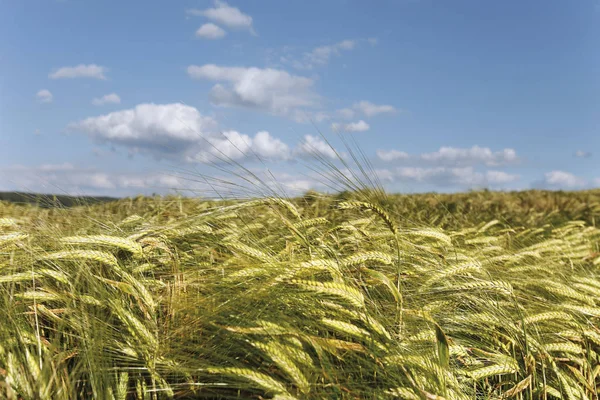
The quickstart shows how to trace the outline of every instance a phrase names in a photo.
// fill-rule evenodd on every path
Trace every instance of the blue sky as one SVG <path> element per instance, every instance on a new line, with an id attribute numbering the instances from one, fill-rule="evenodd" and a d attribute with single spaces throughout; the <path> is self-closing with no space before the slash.
<path id="1" fill-rule="evenodd" d="M 316 151 L 326 159 L 335 155 L 324 143 L 320 131 L 344 157 L 344 140 L 357 142 L 386 188 L 392 192 L 460 191 L 484 187 L 499 190 L 534 188 L 581 189 L 600 186 L 600 78 L 600 4 L 595 0 L 484 0 L 328 0 L 324 1 L 238 0 L 220 1 L 2 0 L 0 10 L 0 106 L 0 189 L 77 194 L 129 195 L 182 189 L 207 190 L 206 182 L 192 182 L 177 171 L 194 171 L 195 175 L 239 181 L 215 168 L 225 155 L 262 177 L 268 172 L 286 191 L 326 190 L 325 179 L 310 168 Z"/>

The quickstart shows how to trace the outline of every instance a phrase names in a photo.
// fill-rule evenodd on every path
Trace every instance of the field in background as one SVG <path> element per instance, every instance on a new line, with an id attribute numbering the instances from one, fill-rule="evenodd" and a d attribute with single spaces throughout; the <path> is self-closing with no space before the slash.
<path id="1" fill-rule="evenodd" d="M 69 208 L 38 206 L 0 202 L 0 398 L 22 399 L 94 398 L 111 399 L 198 398 L 312 399 L 333 398 L 476 399 L 597 399 L 600 385 L 600 231 L 595 227 L 600 216 L 600 191 L 570 193 L 534 191 L 511 193 L 480 192 L 444 195 L 386 195 L 367 191 L 329 196 L 310 193 L 301 198 L 211 202 L 194 199 L 142 197 Z"/>

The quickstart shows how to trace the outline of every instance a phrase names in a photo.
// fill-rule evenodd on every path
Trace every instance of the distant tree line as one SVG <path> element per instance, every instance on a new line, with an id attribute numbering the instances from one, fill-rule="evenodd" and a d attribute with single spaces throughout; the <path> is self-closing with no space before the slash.
<path id="1" fill-rule="evenodd" d="M 103 196 L 76 196 L 62 195 L 40 194 L 21 192 L 0 192 L 0 201 L 5 201 L 14 203 L 29 204 L 33 204 L 45 208 L 56 208 L 69 207 L 102 203 L 118 200 L 118 198 Z"/>

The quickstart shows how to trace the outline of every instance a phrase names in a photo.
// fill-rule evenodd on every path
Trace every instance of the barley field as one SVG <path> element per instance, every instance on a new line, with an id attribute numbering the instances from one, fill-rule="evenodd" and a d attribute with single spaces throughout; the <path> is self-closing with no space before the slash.
<path id="1" fill-rule="evenodd" d="M 70 398 L 127 399 L 230 399 L 597 399 L 600 386 L 600 231 L 595 224 L 600 215 L 600 191 L 570 192 L 535 191 L 504 193 L 482 191 L 460 194 L 387 195 L 369 190 L 328 195 L 311 192 L 297 198 L 272 197 L 243 200 L 214 201 L 176 197 L 140 197 L 68 208 L 46 207 L 0 202 L 0 399 L 66 399 Z"/>

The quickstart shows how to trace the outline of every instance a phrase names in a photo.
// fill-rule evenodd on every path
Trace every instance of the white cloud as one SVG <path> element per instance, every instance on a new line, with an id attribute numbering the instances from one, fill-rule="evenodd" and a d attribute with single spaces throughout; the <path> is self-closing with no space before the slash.
<path id="1" fill-rule="evenodd" d="M 375 169 L 375 174 L 377 178 L 383 181 L 389 182 L 393 182 L 395 180 L 395 176 L 394 172 L 388 169 Z"/>
<path id="2" fill-rule="evenodd" d="M 477 187 L 496 186 L 514 182 L 519 179 L 519 175 L 513 175 L 500 171 L 487 171 L 484 173 L 476 171 L 471 167 L 454 168 L 442 167 L 425 168 L 419 167 L 405 167 L 396 169 L 395 178 L 399 181 L 411 181 L 432 184 L 438 186 L 450 186 Z"/>
<path id="3" fill-rule="evenodd" d="M 148 174 L 119 174 L 113 177 L 112 178 L 116 187 L 124 189 L 148 189 L 157 190 L 161 192 L 169 191 L 169 189 L 184 189 L 186 185 L 185 179 L 180 177 L 161 173 L 152 173 Z"/>
<path id="4" fill-rule="evenodd" d="M 359 121 L 346 124 L 334 123 L 331 124 L 331 128 L 333 131 L 354 132 L 363 132 L 369 130 L 370 126 L 363 120 L 359 120 Z"/>
<path id="5" fill-rule="evenodd" d="M 268 131 L 259 131 L 255 136 L 253 142 L 253 151 L 260 156 L 268 158 L 288 158 L 290 149 L 287 145 L 280 140 L 271 136 Z"/>
<path id="6" fill-rule="evenodd" d="M 273 137 L 266 131 L 260 131 L 253 138 L 248 135 L 240 133 L 236 131 L 226 131 L 221 136 L 209 139 L 210 146 L 191 156 L 189 161 L 210 162 L 220 160 L 224 161 L 229 160 L 239 160 L 256 156 L 263 159 L 276 160 L 284 160 L 289 158 L 290 154 L 290 150 L 288 146 L 279 139 Z"/>
<path id="7" fill-rule="evenodd" d="M 204 10 L 194 9 L 186 10 L 189 15 L 202 16 L 227 27 L 234 29 L 247 29 L 253 34 L 255 34 L 253 27 L 253 20 L 251 16 L 244 13 L 237 8 L 230 6 L 224 1 L 216 0 L 213 8 L 209 8 Z"/>
<path id="8" fill-rule="evenodd" d="M 585 179 L 576 176 L 570 173 L 563 171 L 558 170 L 554 170 L 545 174 L 545 177 L 543 182 L 545 186 L 557 188 L 573 189 L 577 188 L 581 188 L 587 185 Z"/>
<path id="9" fill-rule="evenodd" d="M 251 171 L 253 176 L 246 176 L 245 178 L 252 182 L 255 187 L 250 187 L 246 186 L 245 194 L 259 191 L 263 197 L 266 193 L 273 194 L 277 193 L 280 196 L 297 196 L 302 194 L 309 190 L 325 190 L 327 186 L 323 184 L 323 176 L 317 173 L 303 174 L 299 173 L 278 171 L 270 168 L 253 168 Z"/>
<path id="10" fill-rule="evenodd" d="M 377 157 L 383 161 L 387 161 L 406 160 L 410 159 L 410 155 L 408 153 L 400 151 L 394 150 L 388 150 L 390 151 L 382 150 L 377 150 Z"/>
<path id="11" fill-rule="evenodd" d="M 13 190 L 23 190 L 41 193 L 66 193 L 74 195 L 90 194 L 95 195 L 112 195 L 116 196 L 139 193 L 140 192 L 147 193 L 155 191 L 165 193 L 173 188 L 177 189 L 185 188 L 185 181 L 179 177 L 163 173 L 126 173 L 101 171 L 93 168 L 82 168 L 69 163 L 47 164 L 36 166 L 28 166 L 16 165 L 0 168 L 0 177 L 4 176 L 3 181 L 13 183 L 7 187 Z"/>
<path id="12" fill-rule="evenodd" d="M 213 104 L 222 106 L 251 108 L 265 111 L 278 115 L 289 115 L 296 109 L 314 106 L 319 98 L 313 90 L 314 81 L 309 78 L 293 75 L 284 70 L 236 67 L 226 67 L 210 64 L 201 66 L 190 65 L 186 71 L 193 79 L 204 79 L 219 82 L 225 82 L 225 84 L 218 83 L 212 89 L 210 95 Z"/>
<path id="13" fill-rule="evenodd" d="M 372 46 L 377 44 L 377 38 L 365 38 L 353 40 L 347 39 L 336 43 L 323 45 L 315 47 L 311 50 L 298 54 L 295 47 L 289 46 L 284 46 L 281 54 L 272 50 L 269 55 L 268 60 L 277 66 L 277 62 L 291 66 L 294 68 L 304 70 L 310 70 L 327 65 L 331 61 L 333 57 L 340 56 L 345 52 L 353 50 L 362 44 L 367 43 Z M 343 63 L 343 68 L 347 68 L 347 64 Z"/>
<path id="14" fill-rule="evenodd" d="M 106 67 L 95 65 L 97 64 L 90 64 L 88 65 L 80 64 L 73 67 L 62 67 L 49 74 L 49 79 L 77 78 L 90 78 L 103 80 L 107 79 L 105 75 L 107 71 Z"/>
<path id="15" fill-rule="evenodd" d="M 135 152 L 148 152 L 158 157 L 177 157 L 189 150 L 190 146 L 198 144 L 203 136 L 212 134 L 216 132 L 217 124 L 213 118 L 201 115 L 196 108 L 177 103 L 171 104 L 140 104 L 133 108 L 114 112 L 96 117 L 92 117 L 70 124 L 69 129 L 84 132 L 97 141 L 126 147 Z"/>
<path id="16" fill-rule="evenodd" d="M 218 26 L 212 23 L 206 23 L 201 26 L 196 32 L 196 37 L 207 39 L 213 39 L 211 40 L 223 38 L 226 34 L 225 30 Z"/>
<path id="17" fill-rule="evenodd" d="M 514 149 L 506 148 L 501 151 L 493 152 L 489 148 L 476 146 L 468 148 L 442 147 L 436 152 L 422 154 L 420 157 L 423 161 L 439 164 L 458 165 L 465 165 L 484 164 L 488 166 L 496 166 L 514 163 L 518 160 Z"/>
<path id="18" fill-rule="evenodd" d="M 99 98 L 95 98 L 92 100 L 92 104 L 97 106 L 101 106 L 107 104 L 120 104 L 121 100 L 119 96 L 115 93 L 111 93 L 103 96 Z"/>
<path id="19" fill-rule="evenodd" d="M 246 157 L 252 147 L 252 140 L 248 135 L 242 134 L 236 131 L 228 131 L 223 133 L 223 137 L 219 138 L 210 139 L 212 146 L 208 149 L 198 153 L 193 157 L 197 161 L 206 162 L 213 161 L 218 158 L 225 159 L 238 160 Z"/>
<path id="20" fill-rule="evenodd" d="M 312 69 L 318 66 L 323 66 L 328 64 L 332 56 L 336 56 L 340 55 L 342 51 L 349 51 L 354 49 L 357 43 L 353 40 L 343 40 L 343 41 L 330 45 L 324 45 L 315 48 L 309 52 L 305 52 L 300 59 L 296 59 L 296 57 L 290 56 L 284 56 L 279 59 L 284 63 L 289 64 L 295 68 L 300 69 Z"/>
<path id="21" fill-rule="evenodd" d="M 377 105 L 367 101 L 361 101 L 354 104 L 353 108 L 358 111 L 362 113 L 368 117 L 372 117 L 378 114 L 387 113 L 396 113 L 397 110 L 393 106 L 389 105 Z"/>
<path id="22" fill-rule="evenodd" d="M 155 193 L 166 194 L 175 191 L 186 191 L 208 197 L 223 197 L 258 196 L 276 193 L 283 195 L 299 195 L 310 189 L 324 188 L 323 184 L 319 181 L 321 177 L 317 174 L 304 175 L 295 173 L 289 173 L 268 168 L 251 168 L 252 174 L 241 172 L 239 176 L 212 174 L 203 176 L 206 180 L 202 179 L 196 174 L 150 171 L 127 172 L 119 171 L 106 171 L 65 163 L 56 165 L 34 166 L 14 165 L 0 168 L 0 190 L 17 190 L 40 193 L 56 193 L 76 195 L 87 195 L 130 196 Z"/>
<path id="23" fill-rule="evenodd" d="M 415 181 L 419 182 L 435 180 L 440 180 L 440 178 L 445 177 L 449 175 L 459 175 L 459 172 L 455 172 L 454 174 L 442 167 L 433 168 L 411 167 L 404 167 L 402 168 L 398 168 L 395 175 L 398 180 L 403 181 Z"/>
<path id="24" fill-rule="evenodd" d="M 397 113 L 397 109 L 390 105 L 379 105 L 366 101 L 361 101 L 356 103 L 350 108 L 345 108 L 337 110 L 336 113 L 339 117 L 346 119 L 350 119 L 354 118 L 357 114 L 361 114 L 367 117 L 373 117 L 379 114 L 393 114 Z"/>
<path id="25" fill-rule="evenodd" d="M 93 188 L 102 189 L 112 189 L 117 188 L 115 184 L 109 177 L 106 173 L 91 173 L 89 174 L 79 174 L 72 177 L 71 183 L 79 186 L 86 185 Z"/>
<path id="26" fill-rule="evenodd" d="M 519 175 L 513 174 L 509 174 L 502 171 L 491 170 L 486 172 L 486 177 L 487 181 L 491 184 L 502 184 L 511 183 L 516 181 L 520 179 Z"/>
<path id="27" fill-rule="evenodd" d="M 355 45 L 355 42 L 351 40 L 345 40 L 338 43 L 332 45 L 328 45 L 322 46 L 317 47 L 310 52 L 304 54 L 304 68 L 312 68 L 317 65 L 325 65 L 330 61 L 331 56 L 335 55 L 339 55 L 341 50 L 348 51 L 354 49 Z"/>
<path id="28" fill-rule="evenodd" d="M 313 181 L 306 179 L 296 179 L 282 182 L 283 187 L 288 191 L 299 194 L 304 193 L 318 186 L 315 181 Z"/>
<path id="29" fill-rule="evenodd" d="M 332 159 L 336 159 L 337 157 L 336 153 L 333 148 L 322 139 L 316 136 L 309 135 L 305 135 L 303 141 L 297 145 L 293 152 L 294 155 L 304 158 L 308 158 L 316 156 L 321 156 Z"/>
<path id="30" fill-rule="evenodd" d="M 149 154 L 157 158 L 164 158 L 190 162 L 206 162 L 230 159 L 235 160 L 258 157 L 274 160 L 284 160 L 290 157 L 290 148 L 278 138 L 273 137 L 266 131 L 260 131 L 253 137 L 231 130 L 219 134 L 217 122 L 212 118 L 201 114 L 196 108 L 178 103 L 161 105 L 153 104 L 141 104 L 136 107 L 82 120 L 69 124 L 69 129 L 86 133 L 96 142 L 109 144 L 126 148 L 131 156 L 138 153 Z"/>
<path id="31" fill-rule="evenodd" d="M 457 167 L 478 165 L 495 166 L 516 164 L 519 160 L 514 149 L 506 148 L 500 151 L 493 152 L 492 149 L 476 146 L 469 148 L 441 147 L 437 152 L 425 153 L 418 155 L 410 155 L 404 152 L 393 150 L 377 150 L 377 157 L 383 161 L 409 161 L 413 163 L 453 166 Z"/>
<path id="32" fill-rule="evenodd" d="M 336 48 L 346 50 L 350 50 L 354 49 L 355 45 L 356 45 L 355 41 L 351 40 L 345 40 L 340 42 L 335 45 Z"/>
<path id="33" fill-rule="evenodd" d="M 587 151 L 581 150 L 579 150 L 575 152 L 574 156 L 580 158 L 590 158 L 592 155 L 592 153 Z"/>
<path id="34" fill-rule="evenodd" d="M 41 89 L 43 90 L 39 90 L 36 94 L 36 98 L 37 98 L 39 102 L 46 103 L 50 103 L 53 101 L 53 97 L 52 93 L 49 90 L 45 89 Z"/>

